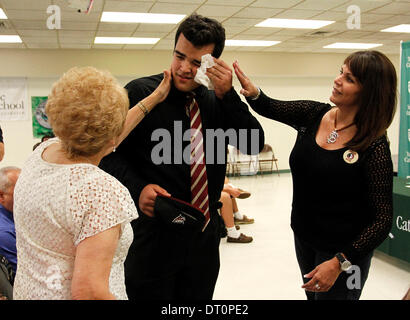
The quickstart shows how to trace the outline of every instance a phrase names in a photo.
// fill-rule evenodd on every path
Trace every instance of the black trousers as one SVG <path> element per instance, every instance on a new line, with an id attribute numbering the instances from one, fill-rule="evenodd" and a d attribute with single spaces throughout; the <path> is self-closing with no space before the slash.
<path id="1" fill-rule="evenodd" d="M 199 232 L 192 234 L 183 234 L 175 232 L 155 218 L 151 218 L 141 214 L 139 218 L 132 222 L 134 233 L 134 240 L 129 250 L 125 265 L 125 281 L 128 298 L 132 300 L 211 300 L 213 295 L 220 267 L 219 247 L 220 241 L 220 219 L 217 212 L 211 212 L 211 219 L 204 232 Z"/>
<path id="2" fill-rule="evenodd" d="M 353 266 L 351 273 L 346 272 L 342 272 L 332 287 L 328 292 L 313 292 L 305 291 L 308 300 L 359 300 L 363 287 L 367 279 L 373 254 L 373 251 L 364 257 L 352 262 Z M 318 250 L 306 243 L 295 235 L 294 237 L 295 241 L 296 256 L 298 261 L 304 283 L 305 283 L 311 280 L 303 277 L 303 275 L 310 273 L 316 266 L 324 262 L 333 258 L 336 252 L 326 252 Z"/>

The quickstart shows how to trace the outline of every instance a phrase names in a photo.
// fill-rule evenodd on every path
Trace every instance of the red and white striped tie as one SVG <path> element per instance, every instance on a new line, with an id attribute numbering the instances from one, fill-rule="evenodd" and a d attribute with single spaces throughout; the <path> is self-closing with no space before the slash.
<path id="1" fill-rule="evenodd" d="M 204 149 L 203 142 L 203 136 L 202 125 L 199 107 L 194 97 L 193 96 L 188 98 L 187 107 L 189 107 L 191 134 L 191 158 L 190 156 L 191 164 L 191 204 L 196 207 L 201 209 L 204 213 L 205 217 L 205 223 L 202 231 L 204 231 L 210 219 L 207 175 L 206 170 Z"/>

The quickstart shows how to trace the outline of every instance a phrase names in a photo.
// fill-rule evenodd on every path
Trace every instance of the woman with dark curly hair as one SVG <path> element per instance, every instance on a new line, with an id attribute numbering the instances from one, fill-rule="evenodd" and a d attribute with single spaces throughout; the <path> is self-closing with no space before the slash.
<path id="1" fill-rule="evenodd" d="M 241 92 L 255 111 L 263 116 L 290 125 L 299 132 L 290 157 L 290 164 L 293 181 L 293 198 L 291 220 L 291 226 L 294 231 L 296 254 L 303 277 L 305 290 L 309 300 L 334 299 L 359 299 L 363 287 L 368 275 L 373 250 L 387 237 L 392 225 L 392 198 L 393 170 L 391 156 L 386 131 L 392 121 L 396 106 L 396 96 L 397 78 L 394 66 L 385 55 L 377 51 L 359 51 L 348 56 L 341 67 L 340 74 L 335 78 L 330 100 L 335 106 L 313 101 L 281 101 L 269 98 L 249 80 L 235 61 L 234 68 L 242 87 Z M 361 281 L 348 281 L 350 269 Z"/>

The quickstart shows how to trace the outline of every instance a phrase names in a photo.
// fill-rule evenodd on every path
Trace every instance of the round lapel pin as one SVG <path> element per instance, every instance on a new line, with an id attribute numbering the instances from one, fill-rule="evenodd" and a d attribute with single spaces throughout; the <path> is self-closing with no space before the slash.
<path id="1" fill-rule="evenodd" d="M 357 152 L 350 150 L 348 150 L 344 152 L 343 157 L 344 161 L 349 164 L 352 164 L 356 162 L 359 158 L 359 156 Z"/>

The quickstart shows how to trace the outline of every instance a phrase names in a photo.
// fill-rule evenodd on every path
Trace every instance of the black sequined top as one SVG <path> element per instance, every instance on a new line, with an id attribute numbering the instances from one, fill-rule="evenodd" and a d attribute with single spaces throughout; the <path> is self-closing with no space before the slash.
<path id="1" fill-rule="evenodd" d="M 381 244 L 387 236 L 392 226 L 392 215 L 393 166 L 388 142 L 385 136 L 378 138 L 364 152 L 360 152 L 356 163 L 348 163 L 342 158 L 348 148 L 333 150 L 327 150 L 320 147 L 316 142 L 315 137 L 322 117 L 332 107 L 328 104 L 312 101 L 281 101 L 269 98 L 262 91 L 260 97 L 255 101 L 248 99 L 249 104 L 259 115 L 290 125 L 298 131 L 296 142 L 290 156 L 290 165 L 293 181 L 293 196 L 291 220 L 291 226 L 295 234 L 301 239 L 318 249 L 331 253 L 342 252 L 352 261 L 365 255 Z"/>

